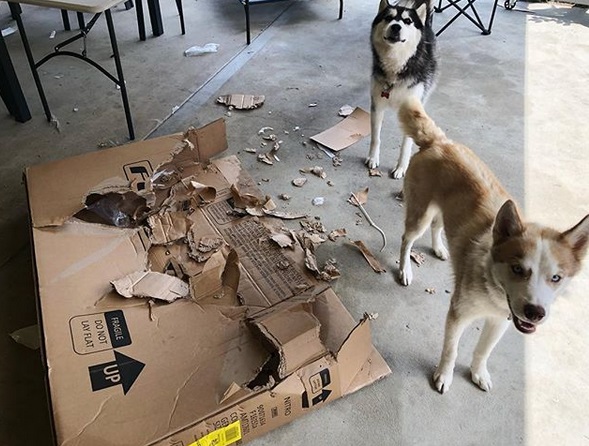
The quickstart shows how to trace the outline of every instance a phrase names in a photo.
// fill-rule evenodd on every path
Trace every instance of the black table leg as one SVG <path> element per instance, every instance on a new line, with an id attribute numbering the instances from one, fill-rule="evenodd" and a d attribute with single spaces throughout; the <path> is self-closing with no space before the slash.
<path id="1" fill-rule="evenodd" d="M 51 114 L 35 63 L 24 27 L 24 25 L 22 21 L 20 4 L 8 2 L 12 14 L 15 18 L 30 68 L 38 91 L 47 120 L 51 122 Z"/>
<path id="2" fill-rule="evenodd" d="M 110 9 L 108 9 L 104 12 L 106 20 L 112 47 L 116 70 L 120 88 L 125 114 L 128 127 L 130 140 L 135 140 L 135 135 L 128 98 L 127 91 L 122 68 L 113 21 Z"/>
<path id="3" fill-rule="evenodd" d="M 151 24 L 152 26 L 152 31 L 154 36 L 161 36 L 164 32 L 163 24 L 159 0 L 147 0 Z"/>
<path id="4" fill-rule="evenodd" d="M 146 39 L 145 23 L 143 7 L 143 0 L 136 0 L 136 10 L 138 26 L 139 37 L 141 41 L 145 41 Z"/>
<path id="5" fill-rule="evenodd" d="M 10 114 L 13 115 L 18 122 L 25 122 L 31 119 L 31 115 L 13 66 L 4 39 L 0 33 L 0 95 L 5 103 Z"/>
<path id="6" fill-rule="evenodd" d="M 61 10 L 62 19 L 65 32 L 66 31 L 70 31 L 71 29 L 68 12 L 67 10 Z"/>

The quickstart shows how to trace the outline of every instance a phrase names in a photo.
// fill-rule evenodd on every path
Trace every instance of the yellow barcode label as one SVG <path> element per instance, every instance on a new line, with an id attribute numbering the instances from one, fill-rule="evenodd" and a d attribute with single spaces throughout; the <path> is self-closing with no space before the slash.
<path id="1" fill-rule="evenodd" d="M 208 434 L 195 442 L 194 442 L 187 446 L 225 446 L 233 444 L 242 438 L 240 423 L 239 420 L 225 427 L 216 430 Z"/>

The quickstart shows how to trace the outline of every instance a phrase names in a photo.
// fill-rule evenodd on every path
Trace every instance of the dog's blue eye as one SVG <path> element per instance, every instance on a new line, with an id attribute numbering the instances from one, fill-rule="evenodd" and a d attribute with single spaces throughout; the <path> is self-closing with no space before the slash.
<path id="1" fill-rule="evenodd" d="M 555 283 L 557 283 L 561 281 L 562 277 L 559 275 L 556 274 L 552 276 L 551 281 Z"/>
<path id="2" fill-rule="evenodd" d="M 518 275 L 522 275 L 523 273 L 523 268 L 519 265 L 512 265 L 511 269 L 514 274 Z"/>
<path id="3" fill-rule="evenodd" d="M 403 19 L 403 22 L 408 25 L 409 25 L 413 22 L 412 21 L 410 18 L 407 18 Z"/>

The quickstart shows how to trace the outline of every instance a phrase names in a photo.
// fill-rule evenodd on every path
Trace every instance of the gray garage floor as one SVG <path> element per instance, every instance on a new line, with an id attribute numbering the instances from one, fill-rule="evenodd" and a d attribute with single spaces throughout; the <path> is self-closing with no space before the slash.
<path id="1" fill-rule="evenodd" d="M 252 11 L 255 41 L 245 47 L 243 10 L 236 0 L 186 0 L 187 35 L 181 36 L 173 2 L 163 2 L 165 35 L 138 43 L 134 11 L 117 8 L 114 15 L 138 138 L 163 135 L 226 116 L 230 149 L 257 180 L 268 194 L 288 193 L 294 197 L 285 207 L 319 216 L 329 229 L 345 227 L 353 240 L 361 239 L 377 253 L 381 237 L 365 223 L 357 226 L 356 210 L 345 202 L 350 192 L 369 186 L 368 212 L 386 231 L 389 244 L 379 256 L 388 273 L 375 275 L 355 251 L 341 243 L 324 246 L 319 257 L 336 257 L 343 275 L 333 286 L 356 319 L 366 311 L 380 314 L 373 326 L 374 343 L 393 369 L 392 376 L 256 440 L 255 445 L 361 444 L 388 445 L 589 445 L 589 388 L 586 377 L 589 366 L 589 335 L 584 324 L 588 309 L 589 267 L 585 268 L 555 307 L 549 321 L 528 339 L 510 329 L 489 362 L 495 388 L 488 394 L 477 389 L 468 378 L 469 358 L 480 326 L 474 325 L 462 341 L 454 385 L 443 397 L 434 391 L 429 379 L 437 363 L 452 280 L 449 265 L 428 255 L 426 239 L 417 247 L 427 253 L 426 263 L 417 269 L 414 284 L 406 290 L 394 281 L 404 210 L 394 198 L 402 183 L 386 177 L 369 177 L 362 163 L 370 141 L 366 138 L 341 153 L 342 165 L 334 168 L 330 159 L 308 142 L 308 137 L 340 121 L 337 112 L 344 103 L 369 109 L 368 89 L 371 59 L 368 34 L 378 1 L 347 1 L 343 21 L 336 20 L 338 4 L 335 0 L 299 1 L 254 7 Z M 486 161 L 525 208 L 528 217 L 565 230 L 589 212 L 588 146 L 589 72 L 589 15 L 585 8 L 559 4 L 528 4 L 521 1 L 512 12 L 499 7 L 491 36 L 483 36 L 463 17 L 439 37 L 441 77 L 427 109 L 452 138 L 470 146 Z M 40 354 L 14 342 L 7 334 L 36 322 L 25 194 L 20 175 L 25 166 L 128 142 L 118 91 L 105 79 L 75 60 L 57 59 L 42 68 L 42 78 L 53 113 L 60 122 L 60 132 L 46 123 L 17 33 L 5 38 L 34 116 L 25 124 L 16 123 L 0 105 L 0 445 L 51 444 Z M 35 53 L 46 53 L 55 42 L 48 37 L 54 29 L 62 37 L 60 12 L 25 7 L 24 17 Z M 284 131 L 281 162 L 266 166 L 242 149 L 260 144 L 257 132 L 263 125 Z M 227 113 L 214 99 L 225 93 L 265 94 L 266 102 L 259 110 Z M 384 129 L 383 171 L 393 168 L 401 138 L 392 113 Z M 300 168 L 323 165 L 335 187 L 318 181 L 296 190 L 289 184 Z M 93 55 L 107 64 L 110 56 L 104 23 L 100 21 L 87 41 Z M 186 47 L 219 42 L 219 52 L 192 58 L 182 56 Z M 7 5 L 0 2 L 0 27 L 11 25 Z M 437 28 L 450 17 L 450 11 L 436 16 Z M 311 206 L 311 198 L 325 196 L 323 207 Z M 484 18 L 488 16 L 490 0 L 480 0 Z"/>

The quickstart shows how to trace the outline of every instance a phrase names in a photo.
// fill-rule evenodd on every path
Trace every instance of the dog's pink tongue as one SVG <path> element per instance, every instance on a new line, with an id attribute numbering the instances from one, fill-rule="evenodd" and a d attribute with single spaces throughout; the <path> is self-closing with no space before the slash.
<path id="1" fill-rule="evenodd" d="M 536 331 L 536 327 L 534 324 L 527 322 L 523 321 L 515 316 L 516 315 L 512 315 L 515 327 L 521 332 L 525 334 L 530 334 Z"/>

